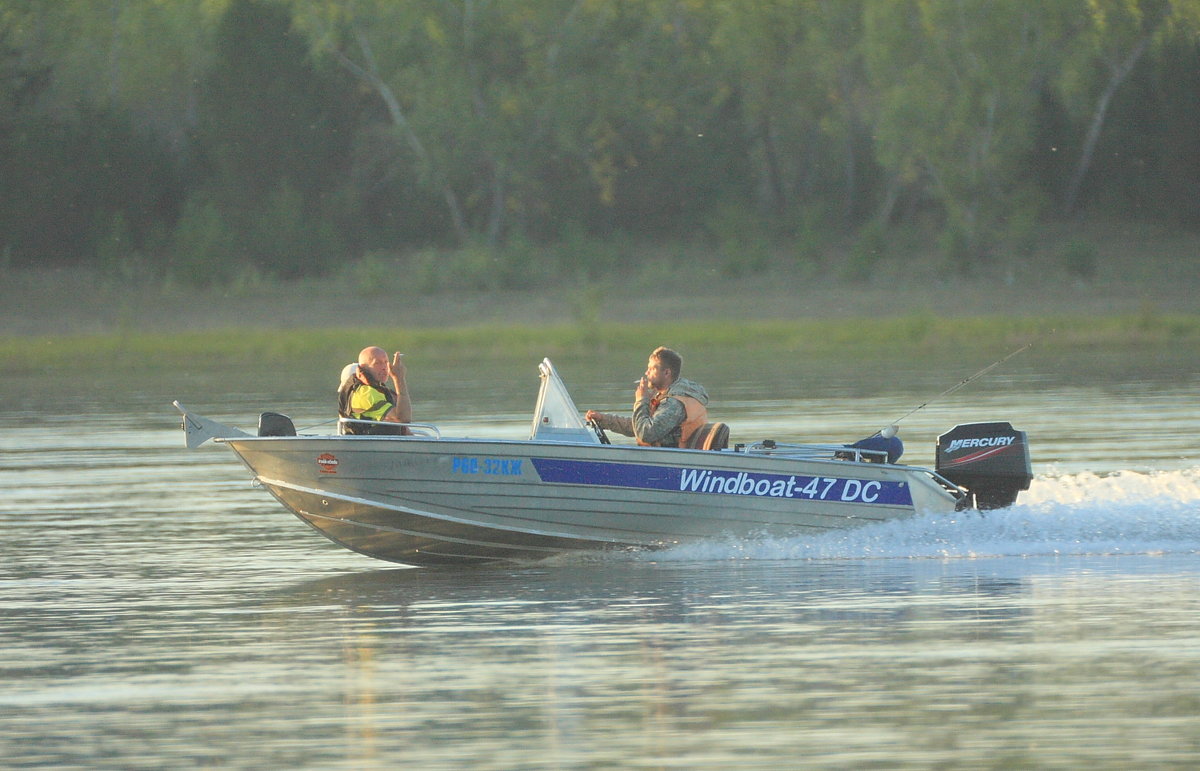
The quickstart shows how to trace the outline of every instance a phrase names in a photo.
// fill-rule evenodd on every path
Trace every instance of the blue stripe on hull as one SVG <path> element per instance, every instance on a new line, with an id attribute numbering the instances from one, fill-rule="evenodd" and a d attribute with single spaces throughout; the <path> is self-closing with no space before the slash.
<path id="1" fill-rule="evenodd" d="M 838 477 L 808 476 L 739 471 L 739 472 L 655 465 L 573 460 L 533 457 L 532 462 L 541 481 L 551 483 L 675 491 L 708 494 L 853 503 L 871 506 L 912 506 L 911 490 L 906 482 Z"/>

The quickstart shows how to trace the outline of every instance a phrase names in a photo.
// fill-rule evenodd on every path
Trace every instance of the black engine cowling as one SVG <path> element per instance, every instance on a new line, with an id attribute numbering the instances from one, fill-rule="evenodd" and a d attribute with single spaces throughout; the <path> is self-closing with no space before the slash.
<path id="1" fill-rule="evenodd" d="M 1008 421 L 959 425 L 938 437 L 936 452 L 936 471 L 944 478 L 970 492 L 978 510 L 1003 508 L 1014 504 L 1019 492 L 1028 489 L 1033 478 L 1029 450 L 1025 432 L 1014 429 Z"/>

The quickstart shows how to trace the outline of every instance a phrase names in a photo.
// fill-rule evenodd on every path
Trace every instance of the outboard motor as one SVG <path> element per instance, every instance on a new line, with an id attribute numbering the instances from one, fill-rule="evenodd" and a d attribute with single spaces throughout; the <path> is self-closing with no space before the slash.
<path id="1" fill-rule="evenodd" d="M 1013 505 L 1020 491 L 1029 489 L 1032 479 L 1031 462 L 1025 432 L 1014 429 L 1008 421 L 959 425 L 938 437 L 936 451 L 936 472 L 953 483 L 968 490 L 979 510 L 1002 508 Z"/>

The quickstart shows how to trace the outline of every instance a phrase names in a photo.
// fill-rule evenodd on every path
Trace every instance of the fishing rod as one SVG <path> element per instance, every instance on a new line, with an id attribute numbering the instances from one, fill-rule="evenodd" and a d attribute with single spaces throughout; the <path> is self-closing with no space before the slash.
<path id="1" fill-rule="evenodd" d="M 1053 334 L 1054 330 L 1050 331 L 1029 342 L 996 361 L 957 383 L 936 396 L 922 403 L 886 427 L 880 433 L 886 437 L 894 435 L 900 422 L 931 403 L 943 398 L 1000 366 L 1017 355 L 1030 348 L 1049 334 Z"/>

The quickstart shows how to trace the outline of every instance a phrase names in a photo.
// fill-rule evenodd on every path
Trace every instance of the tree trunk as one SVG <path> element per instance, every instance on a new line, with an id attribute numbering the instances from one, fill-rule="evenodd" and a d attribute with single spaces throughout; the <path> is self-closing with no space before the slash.
<path id="1" fill-rule="evenodd" d="M 419 162 L 432 169 L 432 163 L 420 139 L 407 120 L 394 92 L 378 71 L 368 40 L 361 30 L 355 30 L 355 37 L 364 57 L 365 64 L 361 65 L 351 59 L 342 52 L 335 49 L 334 53 L 340 64 L 357 77 L 363 80 L 375 90 L 385 104 L 390 118 L 395 126 L 402 131 Z M 449 212 L 456 235 L 461 243 L 467 243 L 469 236 L 462 209 L 456 194 L 447 182 L 441 179 L 437 171 L 433 170 Z"/>
<path id="2" fill-rule="evenodd" d="M 486 239 L 487 246 L 493 250 L 498 244 L 504 232 L 506 205 L 506 163 L 485 147 L 481 147 L 481 151 L 487 159 L 487 167 L 491 175 L 490 186 L 490 203 Z M 472 52 L 470 6 L 468 5 L 466 17 L 464 21 L 464 55 L 467 59 L 466 66 L 471 87 L 472 104 L 476 116 L 481 122 L 490 123 L 491 119 L 481 87 L 482 78 L 475 62 L 469 58 Z"/>
<path id="3" fill-rule="evenodd" d="M 769 113 L 763 116 L 760 132 L 764 155 L 764 169 L 768 194 L 771 199 L 768 204 L 772 213 L 777 215 L 790 205 L 785 191 Z"/>
<path id="4" fill-rule="evenodd" d="M 1147 49 L 1152 35 L 1146 34 L 1141 37 L 1124 60 L 1112 66 L 1108 83 L 1098 99 L 1083 145 L 1078 163 L 1070 181 L 1064 201 L 1064 211 L 1068 216 L 1072 214 L 1075 208 L 1082 183 L 1090 167 L 1111 100 Z"/>

